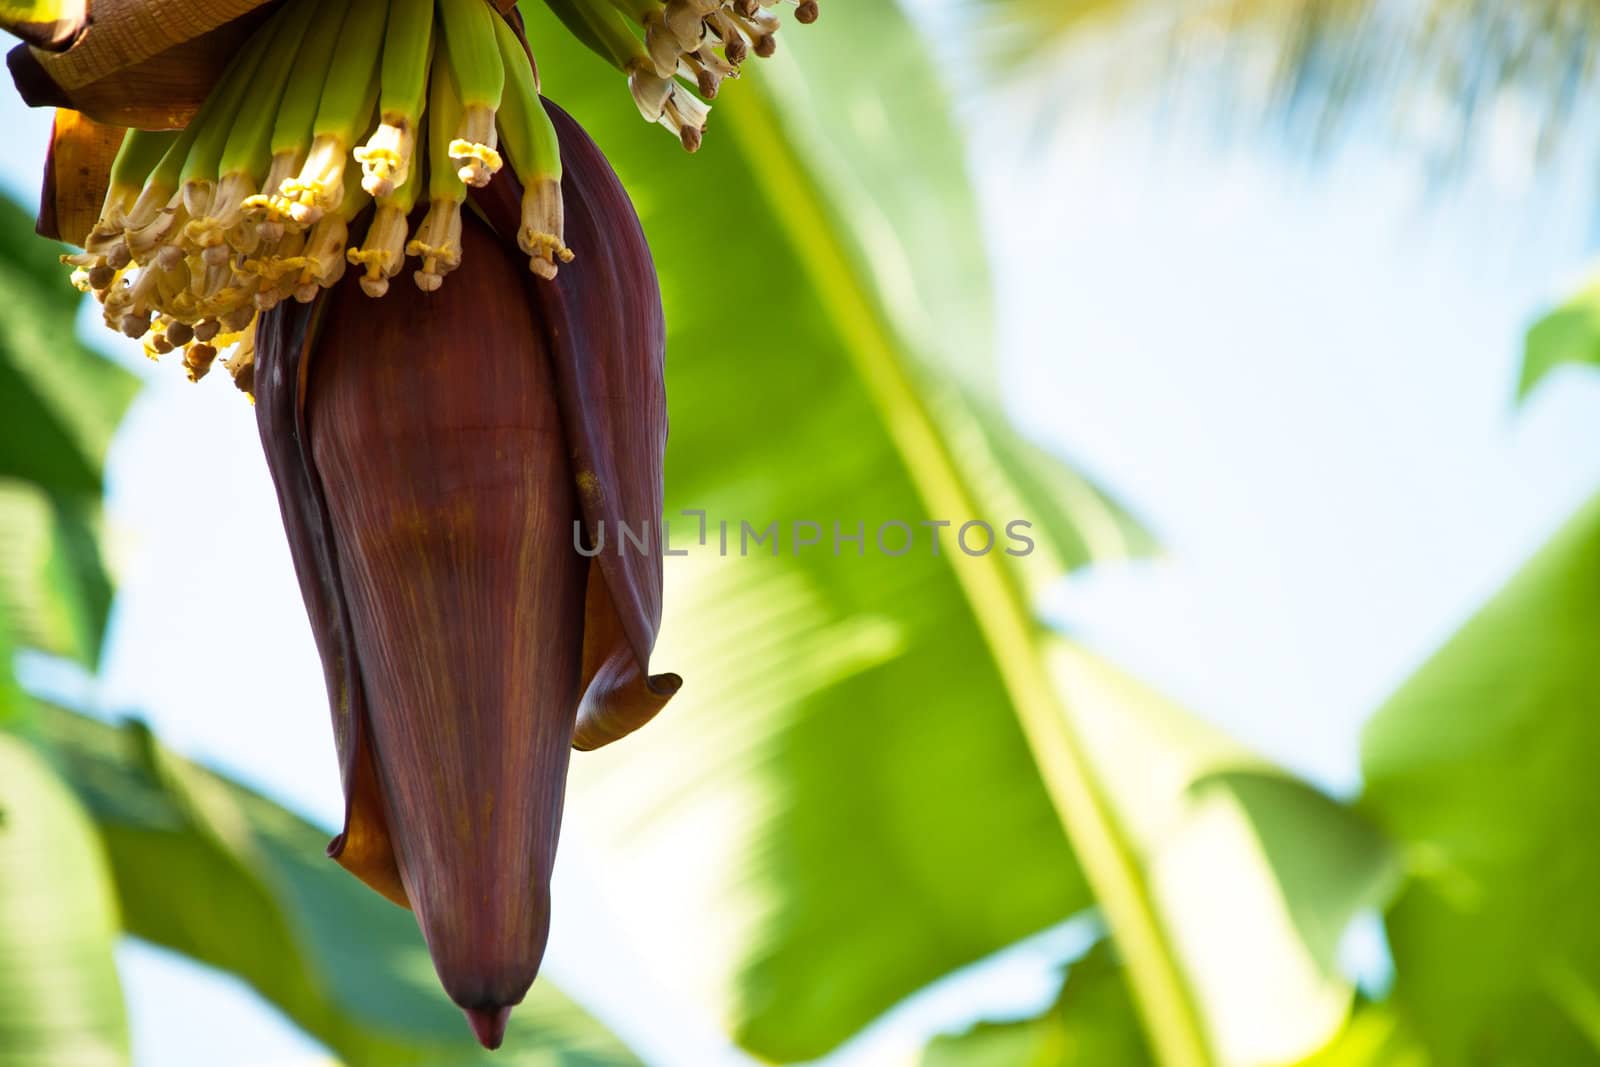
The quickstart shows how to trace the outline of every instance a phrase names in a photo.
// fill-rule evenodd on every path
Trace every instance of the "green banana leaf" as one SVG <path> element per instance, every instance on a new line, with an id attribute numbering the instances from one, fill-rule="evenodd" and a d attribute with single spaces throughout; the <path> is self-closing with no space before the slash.
<path id="1" fill-rule="evenodd" d="M 999 1023 L 983 1023 L 962 1034 L 938 1037 L 925 1049 L 919 1067 L 1154 1067 L 1154 1061 L 1146 1044 L 1118 962 L 1104 941 L 1071 966 L 1058 1000 L 1043 1014 L 1035 1018 Z"/>
<path id="2" fill-rule="evenodd" d="M 15 646 L 21 644 L 92 664 L 97 660 L 112 592 L 96 544 L 97 511 L 105 446 L 133 393 L 133 378 L 76 343 L 73 324 L 80 297 L 70 288 L 52 247 L 33 236 L 31 220 L 23 210 L 0 196 L 0 279 L 8 298 L 0 321 L 0 731 L 0 822 L 0 1067 L 115 1067 L 129 1062 L 127 1023 L 112 953 L 118 928 L 115 901 L 100 840 L 80 804 L 26 739 L 35 733 L 34 706 L 17 687 L 11 670 Z"/>
<path id="3" fill-rule="evenodd" d="M 1357 1011 L 1348 1025 L 1332 1043 L 1296 1067 L 1428 1067 L 1432 1062 L 1419 1042 L 1388 1004 L 1364 1003 Z"/>
<path id="4" fill-rule="evenodd" d="M 74 335 L 74 322 L 83 297 L 66 282 L 67 269 L 56 260 L 63 247 L 34 236 L 32 217 L 21 207 L 6 200 L 0 208 L 0 283 L 7 295 L 6 315 L 0 317 L 0 477 L 23 479 L 51 491 L 97 495 L 101 492 L 101 467 L 109 440 L 136 388 L 133 376 L 85 347 Z"/>
<path id="5" fill-rule="evenodd" d="M 0 731 L 26 735 L 30 732 L 33 722 L 33 708 L 14 676 L 12 666 L 16 652 L 11 636 L 9 621 L 4 612 L 0 612 Z"/>
<path id="6" fill-rule="evenodd" d="M 5 313 L 0 316 L 0 611 L 9 616 L 16 644 L 75 659 L 91 668 L 97 663 L 112 591 L 96 544 L 104 455 L 113 432 L 137 389 L 134 376 L 84 346 L 75 337 L 75 321 L 82 297 L 66 283 L 66 269 L 56 261 L 61 247 L 34 236 L 31 217 L 20 206 L 0 197 L 0 285 L 8 295 Z"/>
<path id="7" fill-rule="evenodd" d="M 98 506 L 77 497 L 41 492 L 35 487 L 17 481 L 0 479 L 0 613 L 8 617 L 26 646 L 74 659 L 91 668 L 98 660 L 113 590 L 100 555 Z"/>
<path id="8" fill-rule="evenodd" d="M 1398 876 L 1398 860 L 1381 833 L 1344 806 L 1249 753 L 1152 690 L 1063 642 L 1051 651 L 1059 684 L 1143 867 L 1207 1023 L 1214 1059 L 1227 1064 L 1293 1063 L 1342 1034 L 1355 993 L 1336 965 L 1339 937 L 1357 912 L 1384 904 Z M 1007 1062 L 1034 1065 L 1153 1062 L 1148 1050 L 1112 1052 L 1136 1020 L 1124 993 L 1120 1009 L 1066 1011 L 1061 1003 L 1037 1018 L 984 1027 L 930 1046 L 926 1063 L 949 1067 Z M 1124 969 L 1092 954 L 1069 973 L 1067 996 L 1080 973 L 1103 983 L 1126 980 Z"/>
<path id="9" fill-rule="evenodd" d="M 1528 330 L 1525 340 L 1521 376 L 1518 388 L 1518 400 L 1525 399 L 1551 372 L 1564 365 L 1600 367 L 1600 279 L 1591 282 L 1554 309 L 1545 314 Z"/>
<path id="10" fill-rule="evenodd" d="M 1600 15 L 1594 5 L 1538 2 L 1464 3 L 1459 0 L 1413 0 L 1392 10 L 1381 0 L 1218 0 L 1202 3 L 1120 0 L 954 0 L 930 8 L 957 13 L 946 48 L 962 66 L 977 65 L 983 84 L 1011 87 L 1009 106 L 1037 108 L 1033 137 L 1049 136 L 1053 117 L 1083 105 L 1087 85 L 1092 108 L 1133 101 L 1146 106 L 1174 96 L 1216 102 L 1209 116 L 1247 132 L 1264 132 L 1270 141 L 1323 154 L 1342 136 L 1395 137 L 1394 147 L 1443 178 L 1455 177 L 1514 151 L 1543 177 L 1563 163 L 1558 147 L 1588 136 L 1579 118 L 1596 82 L 1590 46 Z M 1493 134 L 1502 105 L 1518 106 L 1538 130 L 1512 149 Z M 1422 149 L 1409 133 L 1419 121 L 1448 132 Z M 1102 57 L 1114 57 L 1098 84 L 1082 76 L 1085 63 L 1099 65 Z M 1080 64 L 1066 54 L 1080 38 L 1087 45 Z"/>
<path id="11" fill-rule="evenodd" d="M 1396 973 L 1393 1001 L 1439 1064 L 1577 1064 L 1600 1059 L 1600 918 L 1593 904 L 1600 892 L 1600 854 L 1589 843 L 1600 820 L 1600 781 L 1593 769 L 1600 743 L 1600 496 L 1594 497 L 1380 709 L 1364 733 L 1365 809 L 1405 848 L 1410 881 L 1387 915 Z"/>
<path id="12" fill-rule="evenodd" d="M 705 540 L 694 517 L 675 518 L 671 542 L 689 555 L 668 559 L 667 616 L 656 664 L 685 674 L 685 689 L 643 735 L 576 759 L 568 818 L 602 863 L 628 933 L 749 1050 L 774 1061 L 820 1056 L 925 984 L 1081 910 L 1093 902 L 1018 721 L 1017 697 L 1058 728 L 1076 690 L 1088 692 L 1096 715 L 1115 718 L 1120 700 L 1154 701 L 1082 664 L 1050 678 L 1051 640 L 1027 611 L 1028 599 L 1073 567 L 1143 552 L 1150 542 L 1131 518 L 1092 483 L 1014 434 L 993 399 L 987 302 L 985 272 L 958 140 L 920 40 L 889 3 L 830 6 L 825 30 L 785 29 L 778 63 L 723 88 L 701 153 L 685 159 L 635 115 L 618 75 L 572 48 L 540 50 L 545 90 L 593 133 L 633 193 L 662 274 L 669 330 L 668 390 L 675 429 L 668 455 L 669 518 L 680 508 L 706 512 Z M 1367 826 L 1332 838 L 1329 892 L 1278 907 L 1260 952 L 1286 969 L 1277 1039 L 1310 1052 L 1341 1022 L 1350 997 L 1295 920 L 1311 912 L 1317 938 L 1373 898 L 1389 860 Z M 1281 893 L 1271 848 L 1251 845 L 1250 809 L 1238 799 L 1208 802 L 1207 823 L 1233 827 L 1239 880 L 1269 904 Z M 969 558 L 954 542 L 958 526 L 971 520 L 1032 520 L 1033 553 Z M 1237 767 L 1170 753 L 1157 739 L 1103 773 L 1149 783 L 1143 755 L 1176 759 L 1193 774 L 1150 783 L 1179 812 L 1193 777 Z M 874 547 L 874 533 L 897 521 L 914 528 L 913 550 L 898 556 Z M 1351 819 L 1341 807 L 1303 803 L 1296 793 L 1283 802 L 1319 828 Z M 1209 984 L 1211 944 L 1197 942 L 1182 962 L 1195 985 Z M 549 14 L 525 6 L 532 41 L 560 39 Z M 795 522 L 818 523 L 822 546 L 797 547 Z M 776 521 L 780 542 L 753 545 L 740 534 Z M 935 556 L 923 521 L 950 521 Z M 1142 858 L 1163 855 L 1158 842 L 1122 842 Z M 865 542 L 834 545 L 834 527 Z"/>
<path id="13" fill-rule="evenodd" d="M 1356 813 L 1249 752 L 1169 700 L 1097 658 L 1063 642 L 1050 650 L 1054 673 L 1067 709 L 1104 780 L 1108 797 L 1134 850 L 1206 1026 L 1212 1058 L 1222 1064 L 1290 1063 L 1328 1042 L 1345 1023 L 1355 991 L 1337 969 L 1339 937 L 1358 912 L 1385 904 L 1399 875 L 1399 861 L 1382 833 Z"/>
<path id="14" fill-rule="evenodd" d="M 117 929 L 115 903 L 100 841 L 80 804 L 30 742 L 0 731 L 0 1067 L 125 1067 L 129 1062 L 129 1037 L 113 953 Z"/>
<path id="15" fill-rule="evenodd" d="M 511 1022 L 504 1048 L 491 1055 L 478 1048 L 459 1011 L 441 992 L 412 915 L 372 893 L 323 855 L 328 835 L 248 790 L 170 754 L 138 723 L 114 726 L 56 708 L 47 708 L 40 729 L 95 820 L 105 843 L 127 932 L 238 975 L 351 1067 L 457 1067 L 487 1063 L 548 1067 L 617 1067 L 638 1062 L 625 1047 L 545 980 L 537 983 Z"/>

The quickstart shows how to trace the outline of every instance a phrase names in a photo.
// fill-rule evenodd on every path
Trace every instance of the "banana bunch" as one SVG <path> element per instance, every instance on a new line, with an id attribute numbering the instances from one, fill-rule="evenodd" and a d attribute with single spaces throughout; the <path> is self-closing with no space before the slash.
<path id="1" fill-rule="evenodd" d="M 660 124 L 679 138 L 687 151 L 696 151 L 702 142 L 710 107 L 687 90 L 680 78 L 690 82 L 705 100 L 714 99 L 724 79 L 737 78 L 747 56 L 769 57 L 774 53 L 779 22 L 772 10 L 781 2 L 796 3 L 795 20 L 805 24 L 815 22 L 819 14 L 818 0 L 545 0 L 546 4 L 578 39 L 626 75 L 635 104 L 646 121 Z"/>
<path id="2" fill-rule="evenodd" d="M 97 295 L 108 327 L 143 340 L 152 359 L 179 350 L 191 379 L 204 377 L 224 348 L 236 347 L 225 363 L 243 388 L 250 389 L 254 317 L 286 300 L 309 302 L 355 266 L 363 292 L 380 298 L 412 259 L 414 284 L 430 293 L 461 263 L 462 212 L 469 188 L 485 186 L 508 161 L 524 187 L 518 242 L 535 274 L 548 280 L 574 255 L 563 240 L 562 168 L 556 132 L 541 102 L 535 69 L 521 39 L 486 0 L 288 0 L 254 33 L 188 126 L 180 131 L 128 130 L 114 163 L 105 203 L 81 253 L 64 257 L 79 288 Z M 576 36 L 624 72 L 641 115 L 670 129 L 691 152 L 700 146 L 710 108 L 685 83 L 709 100 L 748 56 L 773 54 L 777 0 L 545 0 Z M 798 0 L 796 16 L 803 23 L 817 18 L 817 0 Z"/>
<path id="3" fill-rule="evenodd" d="M 484 186 L 508 161 L 525 188 L 519 242 L 536 274 L 549 279 L 573 254 L 564 244 L 560 154 L 555 131 L 541 103 L 531 61 L 517 33 L 483 0 L 289 0 L 251 37 L 189 125 L 181 131 L 127 130 L 114 163 L 106 198 L 82 253 L 66 256 L 75 286 L 96 294 L 109 327 L 143 341 L 152 359 L 179 350 L 191 380 L 205 376 L 223 348 L 237 346 L 226 365 L 242 388 L 250 390 L 255 315 L 289 299 L 308 302 L 354 267 L 366 294 L 380 298 L 412 257 L 416 286 L 432 292 L 461 261 L 461 215 L 469 187 Z M 364 239 L 351 246 L 352 228 L 368 213 Z"/>

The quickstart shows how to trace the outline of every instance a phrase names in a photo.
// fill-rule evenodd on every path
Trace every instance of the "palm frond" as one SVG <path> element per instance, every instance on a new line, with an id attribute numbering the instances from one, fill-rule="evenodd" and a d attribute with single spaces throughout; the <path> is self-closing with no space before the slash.
<path id="1" fill-rule="evenodd" d="M 1208 0 L 956 0 L 955 7 L 971 61 L 996 85 L 1027 84 L 1045 109 L 1060 113 L 1073 103 L 1138 93 L 1214 94 L 1233 120 L 1278 122 L 1318 147 L 1347 129 L 1372 127 L 1421 149 L 1430 162 L 1452 170 L 1470 162 L 1486 129 L 1510 111 L 1525 120 L 1527 149 L 1537 162 L 1546 160 L 1572 129 L 1574 117 L 1594 82 L 1600 38 L 1600 5 L 1584 0 Z"/>

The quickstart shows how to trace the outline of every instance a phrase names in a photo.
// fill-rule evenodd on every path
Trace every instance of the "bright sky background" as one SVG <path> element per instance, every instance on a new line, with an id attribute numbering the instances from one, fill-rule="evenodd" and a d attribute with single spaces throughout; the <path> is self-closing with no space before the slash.
<path id="1" fill-rule="evenodd" d="M 1312 171 L 1264 137 L 1221 148 L 1212 130 L 1173 117 L 1067 118 L 1043 146 L 1028 139 L 1029 119 L 986 108 L 975 155 L 999 281 L 1004 386 L 1020 423 L 1103 479 L 1151 523 L 1167 547 L 1166 559 L 1077 579 L 1050 606 L 1076 632 L 1266 754 L 1339 791 L 1358 785 L 1358 728 L 1387 692 L 1600 483 L 1600 377 L 1561 373 L 1520 412 L 1511 404 L 1521 335 L 1532 315 L 1578 276 L 1593 229 L 1591 160 L 1571 158 L 1535 189 L 1518 161 L 1526 124 L 1512 111 L 1495 119 L 1483 168 L 1442 195 L 1416 166 L 1361 140 Z M 248 407 L 220 373 L 196 388 L 167 366 L 154 373 L 112 448 L 109 505 L 121 586 L 98 703 L 105 709 L 138 708 L 168 744 L 261 788 L 328 826 L 341 809 L 322 684 Z M 141 945 L 122 952 L 140 1067 L 285 1067 L 313 1062 L 317 1051 L 238 984 Z M 562 843 L 555 936 L 546 971 L 662 1065 L 742 1062 L 621 945 L 586 898 L 582 840 Z M 839 1063 L 880 1063 L 932 1026 L 1049 997 L 1048 960 L 1072 940 L 1070 931 L 918 1004 Z M 33 199 L 48 120 L 4 95 L 5 186 Z M 86 319 L 97 344 L 118 343 Z"/>

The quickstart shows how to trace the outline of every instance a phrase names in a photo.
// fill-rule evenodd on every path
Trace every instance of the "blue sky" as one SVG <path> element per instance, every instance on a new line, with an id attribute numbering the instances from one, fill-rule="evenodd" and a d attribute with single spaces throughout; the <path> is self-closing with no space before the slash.
<path id="1" fill-rule="evenodd" d="M 1560 373 L 1520 412 L 1511 404 L 1521 335 L 1534 313 L 1579 276 L 1591 241 L 1592 170 L 1575 152 L 1536 186 L 1519 165 L 1517 114 L 1494 119 L 1483 165 L 1442 195 L 1417 165 L 1361 137 L 1312 169 L 1264 137 L 1222 146 L 1207 123 L 1129 109 L 1111 117 L 1068 110 L 1043 144 L 1030 136 L 1030 117 L 987 107 L 974 146 L 999 289 L 1003 386 L 1018 422 L 1101 478 L 1150 522 L 1167 548 L 1162 560 L 1101 571 L 1067 582 L 1047 606 L 1054 618 L 1259 750 L 1337 791 L 1357 787 L 1359 727 L 1369 713 L 1600 481 L 1600 376 Z M 194 387 L 168 366 L 154 369 L 111 454 L 109 508 L 122 584 L 99 699 L 104 708 L 139 707 L 169 744 L 258 786 L 329 825 L 340 808 L 321 683 L 248 408 L 221 375 Z M 314 1062 L 315 1050 L 234 982 L 133 944 L 122 956 L 143 1067 L 283 1067 Z M 563 841 L 555 938 L 547 971 L 665 1065 L 740 1062 L 588 905 L 582 840 Z M 1048 962 L 1073 938 L 1070 930 L 919 1004 L 839 1062 L 880 1064 L 939 1024 L 1048 997 Z M 5 184 L 32 199 L 48 120 L 5 97 Z"/>

